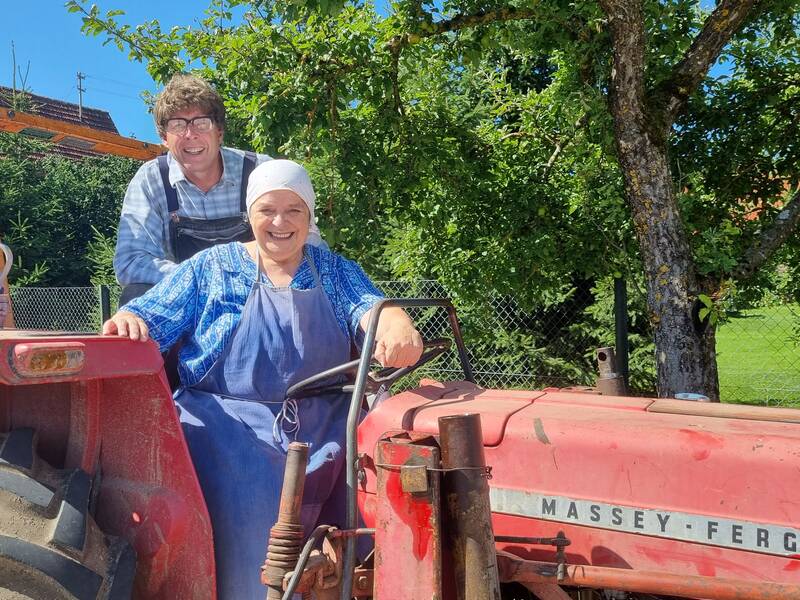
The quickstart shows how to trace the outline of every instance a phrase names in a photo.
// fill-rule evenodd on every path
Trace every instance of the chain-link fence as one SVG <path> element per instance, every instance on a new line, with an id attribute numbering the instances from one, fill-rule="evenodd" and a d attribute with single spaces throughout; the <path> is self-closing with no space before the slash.
<path id="1" fill-rule="evenodd" d="M 722 398 L 741 403 L 794 406 L 800 407 L 800 305 L 784 304 L 735 311 L 717 330 L 717 358 Z"/>
<path id="2" fill-rule="evenodd" d="M 533 389 L 554 386 L 592 385 L 595 377 L 594 350 L 601 345 L 612 345 L 614 340 L 612 302 L 608 306 L 608 317 L 599 320 L 586 310 L 595 300 L 590 297 L 530 312 L 522 309 L 512 298 L 488 294 L 480 307 L 458 313 L 477 383 L 486 387 Z M 721 394 L 724 401 L 779 405 L 800 405 L 800 306 L 785 305 L 741 311 L 720 326 L 717 335 Z M 119 290 L 114 288 L 27 288 L 11 288 L 11 294 L 16 323 L 19 328 L 97 332 L 104 317 L 116 310 Z M 445 298 L 447 292 L 435 281 L 384 281 L 376 283 L 387 296 Z M 424 338 L 450 337 L 450 326 L 444 309 L 427 308 L 410 310 Z M 456 352 L 452 350 L 423 369 L 417 375 L 442 380 L 461 379 L 461 369 Z M 644 341 L 638 349 L 634 342 L 630 352 L 635 358 L 637 351 L 652 354 Z"/>
<path id="3" fill-rule="evenodd" d="M 595 376 L 593 358 L 596 341 L 589 333 L 577 327 L 579 315 L 564 308 L 534 313 L 526 312 L 511 298 L 488 294 L 482 308 L 459 312 L 459 318 L 476 382 L 484 387 L 529 389 L 593 384 Z M 446 290 L 436 281 L 425 280 L 413 282 L 393 281 L 375 282 L 388 297 L 448 298 Z M 409 311 L 424 339 L 452 336 L 446 311 L 440 308 L 409 309 Z M 420 375 L 442 380 L 462 379 L 462 368 L 454 348 L 421 371 Z"/>
<path id="4" fill-rule="evenodd" d="M 590 385 L 594 379 L 593 354 L 594 342 L 571 331 L 575 317 L 566 311 L 555 311 L 548 314 L 531 315 L 523 312 L 513 301 L 499 297 L 491 302 L 490 310 L 473 313 L 460 314 L 463 332 L 468 344 L 469 356 L 477 382 L 487 387 L 539 388 L 553 386 Z M 16 325 L 20 328 L 90 332 L 99 332 L 102 321 L 118 308 L 119 288 L 102 286 L 66 288 L 11 288 Z M 379 281 L 375 284 L 389 297 L 403 297 L 447 298 L 447 292 L 435 281 Z M 450 328 L 446 311 L 439 308 L 409 310 L 424 338 L 450 337 Z M 417 374 L 443 380 L 460 379 L 462 370 L 454 348 Z M 515 329 L 533 320 L 545 322 L 547 330 L 541 339 L 521 335 Z M 102 297 L 108 298 L 104 312 Z"/>
<path id="5" fill-rule="evenodd" d="M 98 332 L 102 317 L 100 299 L 100 287 L 11 287 L 10 292 L 16 327 L 23 329 L 88 332 Z"/>

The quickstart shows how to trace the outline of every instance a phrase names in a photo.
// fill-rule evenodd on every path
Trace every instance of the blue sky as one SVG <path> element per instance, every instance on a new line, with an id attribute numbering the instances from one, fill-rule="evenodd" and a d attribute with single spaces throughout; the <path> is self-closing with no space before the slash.
<path id="1" fill-rule="evenodd" d="M 85 106 L 107 110 L 112 116 L 121 134 L 147 141 L 157 141 L 158 137 L 145 104 L 139 96 L 142 90 L 156 90 L 155 85 L 142 64 L 129 61 L 126 55 L 114 46 L 102 46 L 103 38 L 87 37 L 80 32 L 81 20 L 80 15 L 68 13 L 62 0 L 26 0 L 3 3 L 3 17 L 0 21 L 0 85 L 11 86 L 13 73 L 11 43 L 15 45 L 17 64 L 24 74 L 28 61 L 30 65 L 26 87 L 33 93 L 77 103 L 78 99 L 76 72 L 85 73 L 83 102 Z M 204 0 L 94 0 L 103 11 L 114 9 L 125 10 L 124 22 L 135 24 L 158 18 L 163 28 L 189 24 L 201 16 L 207 4 Z M 17 86 L 21 84 L 18 73 Z"/>

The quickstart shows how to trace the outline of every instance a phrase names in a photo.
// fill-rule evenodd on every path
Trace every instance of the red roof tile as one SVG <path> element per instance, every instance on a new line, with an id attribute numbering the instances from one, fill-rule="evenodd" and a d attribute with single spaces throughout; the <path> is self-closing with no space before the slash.
<path id="1" fill-rule="evenodd" d="M 26 92 L 27 98 L 25 112 L 71 123 L 82 125 L 103 131 L 119 134 L 109 112 L 84 106 L 82 110 L 82 118 L 79 118 L 79 108 L 77 104 L 62 101 Z M 14 93 L 12 88 L 0 86 L 0 107 L 12 107 L 11 101 Z"/>

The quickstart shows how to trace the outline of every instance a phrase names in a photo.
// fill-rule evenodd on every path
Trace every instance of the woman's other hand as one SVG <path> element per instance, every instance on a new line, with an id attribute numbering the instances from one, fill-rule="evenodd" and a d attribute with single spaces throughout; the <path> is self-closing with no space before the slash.
<path id="1" fill-rule="evenodd" d="M 122 310 L 116 313 L 102 325 L 102 334 L 107 335 L 117 335 L 121 337 L 128 337 L 132 340 L 137 341 L 148 341 L 148 328 L 145 322 L 138 316 L 130 312 Z"/>
<path id="2" fill-rule="evenodd" d="M 423 350 L 423 342 L 421 336 L 406 313 L 400 308 L 393 307 L 382 310 L 376 334 L 377 339 L 374 357 L 383 367 L 403 367 L 415 364 L 419 359 Z M 367 323 L 369 318 L 362 320 L 362 325 Z"/>

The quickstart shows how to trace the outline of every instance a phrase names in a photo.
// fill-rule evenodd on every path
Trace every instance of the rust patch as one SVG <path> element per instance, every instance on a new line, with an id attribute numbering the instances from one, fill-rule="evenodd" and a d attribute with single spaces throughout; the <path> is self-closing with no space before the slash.
<path id="1" fill-rule="evenodd" d="M 546 445 L 550 445 L 551 443 L 549 439 L 544 430 L 542 422 L 540 418 L 534 418 L 534 429 L 536 437 L 540 442 Z"/>

